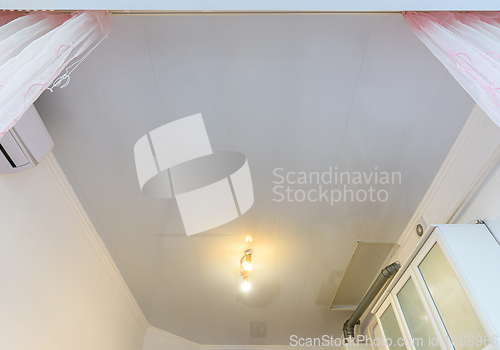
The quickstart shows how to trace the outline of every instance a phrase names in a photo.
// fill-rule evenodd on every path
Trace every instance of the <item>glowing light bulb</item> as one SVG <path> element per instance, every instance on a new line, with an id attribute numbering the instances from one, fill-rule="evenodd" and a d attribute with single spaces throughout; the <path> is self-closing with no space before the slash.
<path id="1" fill-rule="evenodd" d="M 242 264 L 242 268 L 246 271 L 249 271 L 253 270 L 253 267 L 252 263 L 248 263 L 246 261 Z"/>
<path id="2" fill-rule="evenodd" d="M 251 286 L 249 282 L 243 282 L 241 286 L 241 288 L 245 291 L 247 291 L 251 289 Z"/>
<path id="3" fill-rule="evenodd" d="M 253 242 L 252 241 L 252 238 L 249 236 L 246 237 L 246 242 L 249 243 Z"/>
<path id="4" fill-rule="evenodd" d="M 253 269 L 253 265 L 251 261 L 251 253 L 246 253 L 242 258 L 240 261 L 241 267 L 246 271 L 250 271 Z"/>
<path id="5" fill-rule="evenodd" d="M 247 291 L 251 289 L 251 286 L 249 282 L 248 281 L 248 277 L 247 275 L 243 275 L 243 282 L 241 286 L 242 290 Z"/>

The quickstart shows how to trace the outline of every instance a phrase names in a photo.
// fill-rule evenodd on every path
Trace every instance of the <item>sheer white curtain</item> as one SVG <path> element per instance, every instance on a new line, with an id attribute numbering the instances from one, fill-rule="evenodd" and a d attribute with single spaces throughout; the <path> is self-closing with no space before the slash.
<path id="1" fill-rule="evenodd" d="M 405 12 L 404 17 L 405 21 L 417 36 L 444 65 L 461 85 L 498 126 L 500 126 L 500 12 L 474 12 L 466 13 L 444 12 L 433 12 L 423 13 Z"/>
<path id="2" fill-rule="evenodd" d="M 98 39 L 107 35 L 110 29 L 110 20 L 109 13 L 105 11 L 83 11 L 68 15 L 51 12 L 35 12 L 22 16 L 7 11 L 0 14 L 0 138 L 21 118 L 23 114 L 38 97 L 71 62 L 87 50 Z"/>

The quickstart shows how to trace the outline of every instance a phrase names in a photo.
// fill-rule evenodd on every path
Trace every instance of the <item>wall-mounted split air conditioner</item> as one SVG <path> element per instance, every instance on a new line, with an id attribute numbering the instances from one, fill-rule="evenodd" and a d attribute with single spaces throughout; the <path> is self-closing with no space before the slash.
<path id="1" fill-rule="evenodd" d="M 49 133 L 34 106 L 31 106 L 25 113 L 16 125 L 6 133 L 0 141 L 0 173 L 13 173 L 25 170 L 35 166 L 44 159 L 54 146 L 54 143 Z"/>

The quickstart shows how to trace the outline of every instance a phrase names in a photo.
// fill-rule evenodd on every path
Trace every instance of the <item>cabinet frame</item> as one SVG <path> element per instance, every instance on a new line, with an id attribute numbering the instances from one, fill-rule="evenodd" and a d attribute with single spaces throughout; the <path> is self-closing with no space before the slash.
<path id="1" fill-rule="evenodd" d="M 385 300 L 378 302 L 372 311 L 384 337 L 385 335 L 380 318 L 391 304 L 403 338 L 411 340 L 411 334 L 398 299 L 397 295 L 407 282 L 412 279 L 423 307 L 429 318 L 430 323 L 440 348 L 444 350 L 454 350 L 454 347 L 439 313 L 425 282 L 419 268 L 420 264 L 435 245 L 439 245 L 480 322 L 489 340 L 498 339 L 495 329 L 495 325 L 491 325 L 491 319 L 485 311 L 485 301 L 497 309 L 500 302 L 492 301 L 481 295 L 482 299 L 477 297 L 477 291 L 487 287 L 483 286 L 471 285 L 472 282 L 477 284 L 477 280 L 471 282 L 463 268 L 469 262 L 458 261 L 461 257 L 463 261 L 465 247 L 459 247 L 468 241 L 489 246 L 489 255 L 496 251 L 500 252 L 500 246 L 491 234 L 485 225 L 432 225 L 430 233 L 424 237 L 425 241 L 420 244 L 412 255 L 412 259 L 404 266 L 406 268 L 389 287 Z M 500 261 L 491 255 L 491 261 L 500 271 Z M 413 343 L 405 344 L 407 350 L 418 350 Z M 449 226 L 454 226 L 461 231 L 454 235 Z M 373 324 L 368 329 L 369 336 L 373 338 Z M 465 235 L 464 229 L 470 229 L 470 238 Z M 453 249 L 457 252 L 457 247 L 462 249 L 455 255 Z M 443 233 L 439 227 L 444 227 Z M 494 269 L 490 269 L 490 275 Z"/>

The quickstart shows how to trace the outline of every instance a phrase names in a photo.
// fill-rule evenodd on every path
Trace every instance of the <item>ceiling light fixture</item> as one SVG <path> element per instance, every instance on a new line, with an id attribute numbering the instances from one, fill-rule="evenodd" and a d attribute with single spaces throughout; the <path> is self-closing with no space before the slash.
<path id="1" fill-rule="evenodd" d="M 243 282 L 241 286 L 242 290 L 247 291 L 251 288 L 251 286 L 249 282 L 248 281 L 248 276 L 246 274 L 242 274 L 243 278 Z"/>
<path id="2" fill-rule="evenodd" d="M 252 260 L 251 262 L 252 254 L 252 250 L 247 250 L 243 256 L 240 260 L 240 264 L 243 270 L 247 271 L 251 271 L 253 269 Z"/>

